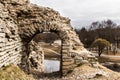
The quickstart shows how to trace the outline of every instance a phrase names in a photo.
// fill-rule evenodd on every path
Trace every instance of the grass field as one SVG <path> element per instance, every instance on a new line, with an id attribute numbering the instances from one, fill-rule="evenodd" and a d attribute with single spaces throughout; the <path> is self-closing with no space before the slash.
<path id="1" fill-rule="evenodd" d="M 0 80 L 34 80 L 34 79 L 26 74 L 17 66 L 15 66 L 11 64 L 12 65 L 5 66 L 7 67 L 0 68 Z"/>
<path id="2" fill-rule="evenodd" d="M 55 58 L 60 59 L 61 47 L 60 45 L 52 45 L 49 43 L 41 43 L 40 45 L 43 49 L 45 59 L 50 59 Z"/>
<path id="3" fill-rule="evenodd" d="M 99 62 L 101 63 L 108 62 L 120 63 L 120 58 L 116 58 L 104 57 L 97 57 Z"/>

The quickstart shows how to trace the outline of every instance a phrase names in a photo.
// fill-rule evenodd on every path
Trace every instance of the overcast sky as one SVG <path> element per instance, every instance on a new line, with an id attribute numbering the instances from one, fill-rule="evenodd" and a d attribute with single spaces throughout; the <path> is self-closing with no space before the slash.
<path id="1" fill-rule="evenodd" d="M 71 19 L 71 24 L 72 22 L 73 27 L 81 28 L 82 26 L 86 26 L 91 24 L 94 21 L 99 21 L 103 20 L 110 19 L 119 24 L 120 22 L 120 0 L 30 0 L 31 2 L 32 3 L 40 5 L 40 6 L 44 6 L 52 8 L 57 11 L 59 11 L 59 13 L 63 16 L 67 17 Z"/>

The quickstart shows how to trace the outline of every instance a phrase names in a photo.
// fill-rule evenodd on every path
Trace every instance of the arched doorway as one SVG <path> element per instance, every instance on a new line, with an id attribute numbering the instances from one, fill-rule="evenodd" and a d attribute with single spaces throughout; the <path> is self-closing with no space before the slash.
<path id="1" fill-rule="evenodd" d="M 70 50 L 72 49 L 72 45 L 70 41 L 71 40 L 70 37 L 72 36 L 68 36 L 71 34 L 69 34 L 69 30 L 66 31 L 66 30 L 59 27 L 58 26 L 49 28 L 49 30 L 48 30 L 44 28 L 39 27 L 36 29 L 33 28 L 37 28 L 33 26 L 34 27 L 27 27 L 23 29 L 22 30 L 20 34 L 24 42 L 23 42 L 26 46 L 26 51 L 27 49 L 26 56 L 24 53 L 24 58 L 23 56 L 24 61 L 21 62 L 25 62 L 25 60 L 26 58 L 26 62 L 27 62 L 29 61 L 30 52 L 29 50 L 31 49 L 28 49 L 30 45 L 31 44 L 29 44 L 34 37 L 38 34 L 46 32 L 49 32 L 57 34 L 61 40 L 61 55 L 60 59 L 61 61 L 60 65 L 61 65 L 60 69 L 61 73 L 60 71 L 61 76 L 64 74 L 68 73 L 66 72 L 68 71 L 72 68 L 74 67 L 72 65 L 74 64 L 74 60 L 72 58 L 70 54 Z M 26 67 L 28 64 L 28 67 L 25 68 L 28 68 L 29 66 L 28 63 L 27 63 L 26 63 Z M 71 31 L 71 30 L 69 27 L 70 31 Z M 29 70 L 28 71 L 29 73 Z"/>
<path id="2" fill-rule="evenodd" d="M 33 57 L 37 58 L 36 56 L 38 54 L 34 51 L 37 50 L 39 53 L 39 47 L 36 47 L 37 44 L 31 41 L 37 34 L 45 32 L 53 32 L 59 36 L 62 42 L 61 47 L 61 65 L 61 74 L 65 74 L 72 68 L 74 68 L 74 58 L 72 58 L 71 54 L 74 53 L 78 54 L 80 50 L 81 51 L 84 50 L 83 46 L 78 37 L 74 31 L 75 30 L 71 27 L 70 20 L 70 19 L 63 17 L 56 11 L 47 7 L 40 7 L 36 5 L 28 3 L 25 3 L 23 7 L 23 5 L 16 6 L 15 8 L 15 5 L 10 5 L 9 9 L 8 9 L 10 13 L 9 14 L 13 19 L 16 26 L 15 26 L 18 31 L 18 33 L 21 39 L 19 39 L 19 41 L 23 47 L 22 48 L 22 66 L 26 68 L 30 68 L 29 67 L 29 64 L 28 64 L 30 60 L 35 60 L 31 58 Z M 26 69 L 25 70 L 29 72 L 29 71 L 30 70 Z M 32 53 L 34 56 L 30 55 Z M 33 65 L 36 67 L 36 64 Z M 35 55 L 33 54 L 37 54 Z M 7 5 L 6 6 L 7 8 Z"/>
<path id="3" fill-rule="evenodd" d="M 28 48 L 29 46 L 29 44 L 31 41 L 37 34 L 47 32 L 54 33 L 58 35 L 61 40 L 61 64 L 60 62 L 61 66 L 60 68 L 61 72 L 61 76 L 64 75 L 66 75 L 69 71 L 75 67 L 74 64 L 74 58 L 72 58 L 71 54 L 74 52 L 70 52 L 73 50 L 82 49 L 82 45 L 78 37 L 72 28 L 73 27 L 69 27 L 67 24 L 63 24 L 61 25 L 55 22 L 48 22 L 44 21 L 46 22 L 40 21 L 42 22 L 30 24 L 31 25 L 19 28 L 20 30 L 20 35 L 23 40 L 23 44 L 27 45 L 26 46 L 26 55 L 23 56 L 23 59 L 26 59 L 26 62 L 30 61 L 28 59 L 30 53 Z M 26 64 L 27 66 L 27 63 Z"/>
<path id="4" fill-rule="evenodd" d="M 79 38 L 72 27 L 71 28 L 70 19 L 60 16 L 61 15 L 57 12 L 49 8 L 44 8 L 33 5 L 31 11 L 31 8 L 27 7 L 28 13 L 26 14 L 27 11 L 21 10 L 21 9 L 16 12 L 18 19 L 17 17 L 18 24 L 18 28 L 19 34 L 22 40 L 23 45 L 25 45 L 24 53 L 21 55 L 23 55 L 22 59 L 23 61 L 21 62 L 26 62 L 25 65 L 27 66 L 28 64 L 26 63 L 30 61 L 28 60 L 30 52 L 29 49 L 30 44 L 29 44 L 31 41 L 37 34 L 47 32 L 53 32 L 59 36 L 61 40 L 61 61 L 62 59 L 61 63 L 62 67 L 61 65 L 61 74 L 66 74 L 69 70 L 74 68 L 74 58 L 72 58 L 71 54 L 75 53 L 79 53 L 77 52 L 73 51 L 76 50 L 80 50 L 84 49 L 82 44 L 79 39 Z M 48 10 L 48 12 L 50 11 L 49 17 L 47 14 L 43 14 L 41 13 L 46 13 Z M 29 66 L 27 67 L 25 68 L 28 68 Z"/>
<path id="5" fill-rule="evenodd" d="M 62 62 L 61 57 L 61 41 L 58 35 L 54 33 L 48 32 L 42 32 L 44 33 L 40 33 L 36 35 L 33 39 L 33 41 L 34 41 L 40 46 L 41 46 L 42 49 L 44 53 L 44 68 L 43 66 L 44 70 L 43 72 L 46 73 L 54 73 L 52 72 L 56 73 L 55 72 L 57 73 L 58 72 L 60 76 L 60 67 L 63 65 L 60 65 L 61 60 Z"/>

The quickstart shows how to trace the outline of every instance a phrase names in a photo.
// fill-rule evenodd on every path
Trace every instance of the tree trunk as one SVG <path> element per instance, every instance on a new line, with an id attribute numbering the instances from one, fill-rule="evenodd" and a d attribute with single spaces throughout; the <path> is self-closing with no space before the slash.
<path id="1" fill-rule="evenodd" d="M 101 55 L 103 50 L 104 49 L 99 46 L 98 47 L 98 52 L 99 58 Z"/>
<path id="2" fill-rule="evenodd" d="M 99 57 L 101 56 L 102 52 L 100 52 L 98 53 Z"/>

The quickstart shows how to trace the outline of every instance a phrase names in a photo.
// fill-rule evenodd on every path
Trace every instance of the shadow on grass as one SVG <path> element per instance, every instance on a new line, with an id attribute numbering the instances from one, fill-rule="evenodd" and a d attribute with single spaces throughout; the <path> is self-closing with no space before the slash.
<path id="1" fill-rule="evenodd" d="M 35 71 L 36 72 L 32 72 L 33 77 L 36 79 L 50 79 L 61 78 L 59 70 L 58 72 L 48 73 L 42 73 Z"/>
<path id="2" fill-rule="evenodd" d="M 97 57 L 100 64 L 101 62 L 103 66 L 107 67 L 107 68 L 117 72 L 120 72 L 120 59 L 113 58 L 105 57 Z"/>
<path id="3" fill-rule="evenodd" d="M 101 63 L 109 62 L 120 63 L 120 58 L 114 58 L 106 57 L 100 56 L 102 57 L 95 56 L 98 58 L 98 62 Z"/>

